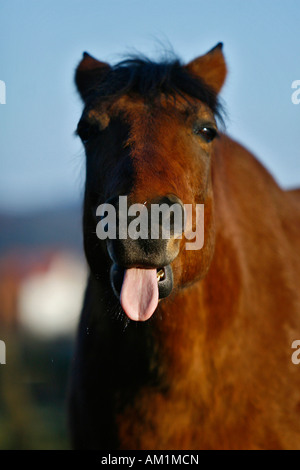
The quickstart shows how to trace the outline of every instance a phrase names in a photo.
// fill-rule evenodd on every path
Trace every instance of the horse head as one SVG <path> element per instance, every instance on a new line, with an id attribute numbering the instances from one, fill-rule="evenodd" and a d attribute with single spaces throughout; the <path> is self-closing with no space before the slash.
<path id="1" fill-rule="evenodd" d="M 86 177 L 84 211 L 84 243 L 86 256 L 92 273 L 100 279 L 109 277 L 111 285 L 128 317 L 133 320 L 147 320 L 154 313 L 159 300 L 205 276 L 208 270 L 213 255 L 215 234 L 211 169 L 211 160 L 218 135 L 217 118 L 221 116 L 218 95 L 226 76 L 226 66 L 220 43 L 215 48 L 185 65 L 176 60 L 156 63 L 144 58 L 132 58 L 113 66 L 97 60 L 85 53 L 76 70 L 76 84 L 84 103 L 84 110 L 76 130 L 85 147 L 86 159 Z M 96 228 L 99 221 L 98 207 L 111 208 L 116 215 L 116 237 L 98 237 Z M 144 236 L 128 236 L 129 223 L 134 223 L 134 215 L 143 213 Z M 195 233 L 203 229 L 204 243 L 202 249 L 187 249 L 188 231 Z M 198 228 L 196 217 L 185 218 L 186 207 L 191 207 L 196 215 L 196 205 L 204 205 L 205 224 Z M 153 205 L 164 207 L 161 218 L 156 221 L 159 235 L 153 238 Z M 170 237 L 163 237 L 161 229 L 164 222 L 170 223 Z M 120 227 L 120 220 L 124 221 L 124 210 L 126 210 L 125 236 Z M 178 223 L 175 219 L 175 205 L 182 217 Z M 100 214 L 103 218 L 105 211 Z"/>

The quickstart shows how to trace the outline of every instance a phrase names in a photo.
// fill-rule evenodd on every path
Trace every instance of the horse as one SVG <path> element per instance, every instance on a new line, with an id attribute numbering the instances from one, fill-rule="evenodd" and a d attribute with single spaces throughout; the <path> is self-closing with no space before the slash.
<path id="1" fill-rule="evenodd" d="M 226 133 L 220 95 L 228 71 L 221 42 L 208 52 L 185 64 L 175 57 L 167 57 L 155 62 L 144 56 L 132 56 L 112 66 L 85 53 L 76 70 L 75 82 L 85 108 L 76 129 L 86 152 L 86 178 L 83 209 L 83 240 L 89 273 L 72 365 L 69 399 L 70 444 L 76 449 L 168 450 L 235 449 L 300 449 L 300 370 L 291 360 L 293 340 L 300 338 L 300 204 L 299 191 L 285 191 L 253 154 Z M 172 206 L 204 206 L 204 222 L 197 225 L 193 217 L 192 228 L 203 231 L 204 241 L 202 249 L 187 249 L 188 234 L 181 230 L 181 236 L 174 230 L 169 238 L 139 238 L 121 237 L 101 239 L 97 234 L 97 208 L 102 204 L 111 204 L 119 220 L 120 196 L 126 196 L 128 205 L 138 204 L 150 209 L 153 205 L 163 203 L 170 208 L 169 221 L 173 228 Z"/>

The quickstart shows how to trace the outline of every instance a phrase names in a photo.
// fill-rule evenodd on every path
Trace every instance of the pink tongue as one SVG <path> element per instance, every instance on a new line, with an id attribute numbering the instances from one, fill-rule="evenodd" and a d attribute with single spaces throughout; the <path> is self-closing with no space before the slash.
<path id="1" fill-rule="evenodd" d="M 131 320 L 138 321 L 144 321 L 149 319 L 154 312 L 158 304 L 159 295 L 156 269 L 149 269 L 131 268 L 124 271 L 125 272 L 121 291 L 120 300 L 122 307 L 126 314 Z"/>

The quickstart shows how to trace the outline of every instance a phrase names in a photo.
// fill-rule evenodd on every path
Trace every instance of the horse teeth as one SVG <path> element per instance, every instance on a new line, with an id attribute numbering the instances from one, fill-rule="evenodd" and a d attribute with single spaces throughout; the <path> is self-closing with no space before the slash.
<path id="1" fill-rule="evenodd" d="M 164 269 L 160 269 L 157 273 L 157 279 L 158 283 L 161 279 L 163 279 L 165 275 Z"/>

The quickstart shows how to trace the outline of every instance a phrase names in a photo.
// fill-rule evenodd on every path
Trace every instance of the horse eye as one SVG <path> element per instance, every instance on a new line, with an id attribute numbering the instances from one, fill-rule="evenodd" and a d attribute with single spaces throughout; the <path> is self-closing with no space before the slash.
<path id="1" fill-rule="evenodd" d="M 205 142 L 210 143 L 217 135 L 217 131 L 216 129 L 211 127 L 207 127 L 203 126 L 204 127 L 195 127 L 194 129 L 194 133 L 201 136 L 205 141 Z"/>
<path id="2" fill-rule="evenodd" d="M 77 127 L 76 133 L 80 138 L 82 140 L 83 144 L 87 144 L 90 140 L 98 135 L 98 129 L 94 126 L 88 123 L 84 122 L 79 122 L 78 126 Z"/>

